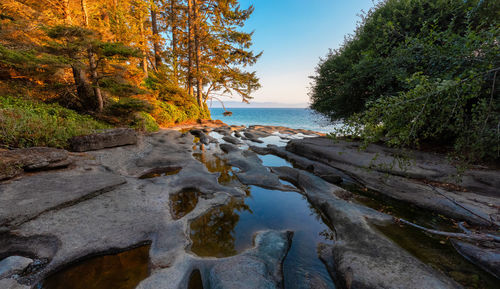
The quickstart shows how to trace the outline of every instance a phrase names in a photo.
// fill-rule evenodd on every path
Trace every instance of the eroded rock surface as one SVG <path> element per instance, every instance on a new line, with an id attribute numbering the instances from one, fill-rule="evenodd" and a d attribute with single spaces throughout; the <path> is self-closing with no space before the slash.
<path id="1" fill-rule="evenodd" d="M 72 151 L 81 152 L 96 150 L 120 146 L 136 144 L 138 140 L 138 136 L 134 129 L 128 128 L 119 128 L 117 129 L 110 129 L 101 131 L 101 132 L 88 135 L 74 137 L 69 140 L 70 146 Z"/>
<path id="2" fill-rule="evenodd" d="M 479 246 L 469 243 L 461 241 L 456 240 L 452 240 L 452 243 L 456 250 L 465 257 L 472 262 L 478 265 L 485 270 L 500 279 L 500 249 L 498 245 L 494 245 L 489 248 L 484 246 Z"/>
<path id="3" fill-rule="evenodd" d="M 0 262 L 0 279 L 6 278 L 10 278 L 12 275 L 22 273 L 33 261 L 32 259 L 20 256 L 10 256 L 1 261 Z"/>
<path id="4" fill-rule="evenodd" d="M 14 150 L 0 151 L 0 181 L 7 179 L 12 178 L 21 174 L 25 171 L 44 170 L 65 167 L 71 164 L 72 160 L 68 158 L 69 154 L 66 150 L 43 147 L 32 147 L 34 148 L 18 149 Z"/>
<path id="5" fill-rule="evenodd" d="M 309 138 L 300 140 L 291 140 L 285 149 L 290 152 L 315 161 L 342 171 L 350 176 L 365 186 L 395 199 L 411 203 L 423 208 L 440 213 L 459 220 L 465 220 L 470 223 L 488 226 L 493 225 L 500 226 L 500 200 L 498 192 L 500 185 L 500 172 L 496 171 L 472 170 L 465 172 L 460 183 L 455 180 L 457 169 L 450 165 L 444 157 L 415 151 L 402 152 L 375 145 L 368 146 L 367 150 L 362 150 L 358 144 L 342 141 L 336 142 L 326 138 Z M 448 190 L 426 183 L 421 180 L 447 182 L 464 187 L 467 191 Z M 401 164 L 396 156 L 398 154 L 408 158 L 409 163 Z"/>
<path id="6" fill-rule="evenodd" d="M 329 269 L 337 284 L 343 288 L 461 288 L 455 282 L 424 264 L 392 242 L 374 229 L 370 224 L 388 224 L 392 222 L 392 217 L 360 205 L 341 199 L 346 195 L 346 191 L 324 181 L 320 178 L 306 172 L 287 167 L 280 167 L 271 169 L 281 177 L 293 183 L 303 190 L 309 201 L 324 213 L 335 229 L 335 243 L 329 247 L 319 247 L 320 256 L 326 264 L 330 264 Z"/>
<path id="7" fill-rule="evenodd" d="M 233 199 L 243 199 L 246 195 L 242 185 L 256 185 L 274 190 L 299 191 L 328 219 L 335 229 L 335 244 L 319 246 L 319 254 L 340 286 L 351 284 L 353 288 L 459 288 L 454 282 L 416 259 L 373 228 L 371 224 L 384 225 L 392 222 L 392 217 L 351 202 L 351 193 L 331 184 L 355 175 L 312 157 L 305 157 L 279 147 L 251 148 L 258 153 L 272 153 L 293 161 L 298 166 L 322 177 L 288 167 L 266 168 L 256 153 L 242 148 L 249 142 L 241 143 L 243 133 L 255 140 L 272 136 L 273 130 L 260 127 L 250 128 L 219 125 L 194 132 L 201 140 L 195 144 L 193 133 L 165 130 L 136 140 L 135 145 L 121 146 L 74 155 L 74 164 L 68 169 L 26 175 L 19 179 L 0 184 L 0 259 L 18 255 L 33 257 L 37 266 L 28 265 L 28 273 L 19 275 L 18 280 L 0 277 L 0 288 L 23 289 L 31 287 L 47 276 L 73 262 L 98 254 L 112 253 L 145 244 L 150 244 L 150 275 L 137 286 L 142 289 L 178 289 L 187 287 L 193 272 L 198 272 L 205 288 L 283 288 L 283 262 L 292 241 L 292 232 L 262 231 L 256 234 L 254 247 L 234 256 L 223 258 L 201 258 L 190 252 L 190 223 L 213 208 L 227 204 Z M 231 182 L 223 183 L 219 179 L 223 173 L 210 170 L 203 162 L 203 158 L 197 159 L 192 153 L 209 154 L 236 168 Z M 194 200 L 189 200 L 189 208 L 179 213 L 172 209 L 172 198 L 188 191 L 195 191 Z M 311 274 L 309 283 L 311 288 L 327 287 L 323 279 Z M 216 130 L 223 141 L 230 140 L 237 144 L 216 143 L 209 133 Z M 291 181 L 295 187 L 283 184 L 281 180 Z M 148 178 L 139 178 L 145 174 L 151 174 Z"/>

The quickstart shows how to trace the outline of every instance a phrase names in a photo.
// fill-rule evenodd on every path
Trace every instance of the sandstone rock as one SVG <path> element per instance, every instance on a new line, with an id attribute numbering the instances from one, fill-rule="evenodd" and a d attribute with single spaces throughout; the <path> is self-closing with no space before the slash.
<path id="1" fill-rule="evenodd" d="M 255 240 L 256 248 L 252 250 L 216 263 L 214 267 L 210 270 L 208 278 L 209 288 L 216 289 L 231 289 L 235 288 L 244 289 L 251 289 L 256 288 L 269 289 L 282 288 L 283 284 L 282 262 L 291 244 L 292 232 L 285 232 L 268 231 L 257 234 Z"/>
<path id="2" fill-rule="evenodd" d="M 7 279 L 0 279 L 0 288 L 5 289 L 30 289 L 30 286 L 23 285 L 19 283 L 15 280 L 10 278 L 5 278 Z"/>
<path id="3" fill-rule="evenodd" d="M 471 262 L 476 264 L 491 274 L 500 279 L 500 249 L 497 245 L 495 248 L 490 248 L 480 247 L 473 244 L 452 239 L 451 241 L 455 249 L 463 256 Z"/>
<path id="4" fill-rule="evenodd" d="M 53 172 L 35 175 L 17 180 L 8 184 L 0 184 L 0 226 L 15 226 L 31 219 L 45 212 L 73 204 L 74 203 L 108 191 L 125 182 L 122 177 L 103 171 L 92 172 L 92 171 L 65 171 L 61 172 Z"/>
<path id="5" fill-rule="evenodd" d="M 0 152 L 0 180 L 11 178 L 20 174 L 24 171 L 50 169 L 68 166 L 72 161 L 68 157 L 68 153 L 66 150 L 44 147 L 35 147 L 31 148 L 19 149 Z"/>
<path id="6" fill-rule="evenodd" d="M 227 142 L 232 144 L 239 145 L 237 144 L 242 144 L 242 143 L 238 138 L 230 136 L 224 136 L 222 139 Z"/>
<path id="7" fill-rule="evenodd" d="M 104 130 L 101 132 L 93 134 L 73 137 L 69 140 L 70 146 L 72 151 L 80 152 L 96 150 L 120 146 L 137 144 L 138 138 L 136 131 L 130 128 L 118 128 L 114 129 Z"/>
<path id="8" fill-rule="evenodd" d="M 286 150 L 324 165 L 341 170 L 352 178 L 366 187 L 398 200 L 414 204 L 419 207 L 436 212 L 460 220 L 465 220 L 469 223 L 486 226 L 495 225 L 500 225 L 500 215 L 498 209 L 500 205 L 500 200 L 496 195 L 491 193 L 493 187 L 477 192 L 466 192 L 447 190 L 424 183 L 419 179 L 442 180 L 453 177 L 456 169 L 449 165 L 444 158 L 426 153 L 414 152 L 414 161 L 406 166 L 393 165 L 397 160 L 395 156 L 397 152 L 380 146 L 371 145 L 367 151 L 362 151 L 357 143 L 337 142 L 324 138 L 309 138 L 301 140 L 293 140 L 288 143 Z M 494 184 L 498 181 L 493 180 L 492 175 L 497 175 L 500 180 L 500 172 L 491 172 L 481 175 L 486 179 L 475 183 Z M 465 176 L 470 176 L 480 172 L 466 172 Z M 473 181 L 467 182 L 470 186 Z"/>
<path id="9" fill-rule="evenodd" d="M 10 256 L 0 261 L 0 279 L 4 278 L 8 278 L 12 276 L 13 274 L 17 274 L 22 273 L 23 270 L 30 265 L 33 261 L 32 259 L 20 256 Z"/>
<path id="10" fill-rule="evenodd" d="M 320 178 L 306 172 L 287 167 L 272 168 L 279 176 L 293 183 L 303 190 L 308 199 L 314 206 L 322 211 L 335 229 L 336 237 L 334 244 L 329 248 L 320 247 L 319 251 L 326 264 L 336 264 L 329 268 L 332 276 L 339 288 L 405 288 L 409 289 L 432 288 L 461 288 L 454 281 L 432 269 L 395 244 L 373 228 L 370 224 L 374 223 L 382 225 L 392 222 L 392 217 L 355 203 L 348 202 L 340 198 L 344 190 L 326 182 Z M 349 283 L 353 287 L 348 287 Z"/>
<path id="11" fill-rule="evenodd" d="M 263 141 L 259 139 L 259 137 L 253 133 L 247 132 L 245 130 L 244 134 L 246 138 L 247 137 L 250 141 L 259 143 L 263 143 Z"/>

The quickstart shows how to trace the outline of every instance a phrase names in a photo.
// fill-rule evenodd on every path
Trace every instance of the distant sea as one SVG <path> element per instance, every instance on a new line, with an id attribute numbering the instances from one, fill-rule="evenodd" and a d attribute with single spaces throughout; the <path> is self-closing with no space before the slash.
<path id="1" fill-rule="evenodd" d="M 319 132 L 328 133 L 333 131 L 335 125 L 331 123 L 324 117 L 306 108 L 227 108 L 227 110 L 232 112 L 232 116 L 223 116 L 224 109 L 220 108 L 210 108 L 212 119 L 219 119 L 229 125 L 243 125 L 247 126 L 252 125 L 259 125 L 282 126 L 297 129 L 305 129 Z"/>

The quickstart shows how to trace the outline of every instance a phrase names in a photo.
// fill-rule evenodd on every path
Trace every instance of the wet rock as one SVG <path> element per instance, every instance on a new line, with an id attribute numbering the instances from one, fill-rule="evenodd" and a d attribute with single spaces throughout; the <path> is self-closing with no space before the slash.
<path id="1" fill-rule="evenodd" d="M 190 131 L 191 134 L 199 138 L 201 143 L 207 145 L 211 143 L 217 143 L 218 141 L 214 138 L 206 134 L 200 129 L 195 129 Z"/>
<path id="2" fill-rule="evenodd" d="M 338 144 L 326 138 L 310 138 L 301 140 L 293 140 L 288 143 L 286 150 L 327 166 L 341 170 L 366 187 L 398 200 L 414 204 L 419 207 L 426 209 L 460 220 L 464 220 L 472 224 L 488 226 L 495 224 L 500 226 L 498 207 L 500 207 L 500 199 L 484 191 L 483 193 L 448 191 L 438 187 L 431 186 L 415 179 L 404 177 L 404 173 L 414 177 L 427 177 L 431 179 L 451 178 L 451 168 L 446 161 L 424 153 L 417 152 L 416 163 L 405 167 L 391 166 L 386 162 L 396 162 L 395 156 L 388 153 L 386 148 L 378 146 L 372 146 L 368 152 L 360 151 L 356 143 L 352 144 L 345 142 Z M 379 158 L 377 153 L 382 154 Z"/>
<path id="3" fill-rule="evenodd" d="M 451 241 L 454 247 L 460 254 L 473 263 L 477 265 L 496 277 L 500 279 L 500 248 L 497 246 L 493 248 L 489 248 L 477 246 L 470 243 L 465 242 L 452 239 Z"/>
<path id="4" fill-rule="evenodd" d="M 138 138 L 137 134 L 135 130 L 130 128 L 118 128 L 116 129 L 112 129 L 104 130 L 101 132 L 93 134 L 73 137 L 69 140 L 70 146 L 72 151 L 81 152 L 96 150 L 120 146 L 137 144 Z"/>
<path id="5" fill-rule="evenodd" d="M 343 195 L 344 190 L 326 182 L 318 177 L 306 172 L 287 167 L 272 168 L 280 177 L 293 183 L 304 191 L 309 201 L 325 215 L 335 229 L 335 243 L 328 248 L 320 247 L 319 252 L 321 257 L 331 270 L 331 274 L 338 287 L 345 288 L 350 285 L 354 288 L 461 288 L 455 282 L 424 264 L 374 229 L 370 224 L 389 224 L 393 219 L 389 216 L 358 204 L 347 201 L 339 197 Z M 327 264 L 335 264 L 333 268 Z"/>
<path id="6" fill-rule="evenodd" d="M 241 170 L 235 173 L 235 174 L 240 182 L 247 185 L 256 185 L 264 188 L 287 191 L 297 191 L 297 189 L 287 185 L 283 185 L 277 176 L 269 171 L 262 163 L 262 160 L 253 152 L 240 150 L 233 145 L 228 145 L 228 147 L 221 145 L 221 149 L 225 151 L 230 148 L 227 154 L 220 156 L 227 160 L 230 165 L 238 168 Z"/>
<path id="7" fill-rule="evenodd" d="M 220 146 L 221 150 L 225 152 L 225 153 L 229 153 L 239 151 L 239 148 L 234 145 L 230 144 L 220 144 Z"/>
<path id="8" fill-rule="evenodd" d="M 234 136 L 238 138 L 242 138 L 242 134 L 241 136 L 240 132 L 236 131 L 234 131 Z"/>
<path id="9" fill-rule="evenodd" d="M 0 184 L 0 226 L 6 226 L 10 227 L 15 226 L 34 218 L 43 213 L 65 207 L 111 190 L 126 182 L 122 177 L 102 171 L 81 171 L 75 170 L 71 171 L 53 172 L 35 175 L 16 180 L 8 184 Z"/>
<path id="10" fill-rule="evenodd" d="M 245 137 L 249 139 L 250 141 L 258 143 L 263 143 L 263 141 L 259 139 L 259 137 L 253 133 L 247 132 L 245 131 L 244 133 Z"/>
<path id="11" fill-rule="evenodd" d="M 7 151 L 0 151 L 0 180 L 8 179 L 19 175 L 24 171 L 41 170 L 65 167 L 72 163 L 72 160 L 68 159 L 68 153 L 66 150 L 44 147 L 32 147 L 34 148 L 19 149 Z"/>
<path id="12" fill-rule="evenodd" d="M 155 272 L 148 278 L 139 284 L 138 289 L 173 289 L 188 288 L 193 273 L 199 270 L 204 288 L 216 289 L 229 289 L 240 288 L 245 289 L 256 288 L 273 289 L 283 288 L 283 275 L 282 264 L 291 244 L 292 232 L 266 231 L 261 231 L 256 233 L 255 242 L 255 247 L 244 252 L 238 255 L 226 258 L 200 258 L 190 254 L 183 254 L 177 258 L 174 263 Z"/>
<path id="13" fill-rule="evenodd" d="M 313 131 L 302 129 L 294 129 L 286 127 L 280 126 L 269 126 L 257 125 L 253 125 L 248 127 L 250 128 L 248 129 L 262 133 L 268 134 L 269 135 L 273 133 L 278 132 L 281 134 L 286 134 L 290 135 L 299 134 L 314 136 L 316 136 L 325 135 L 320 133 Z"/>
<path id="14" fill-rule="evenodd" d="M 195 129 L 190 131 L 190 133 L 196 137 L 198 137 L 200 140 L 200 142 L 206 145 L 207 145 L 211 142 L 210 141 L 207 135 L 200 129 Z"/>
<path id="15" fill-rule="evenodd" d="M 238 138 L 230 136 L 224 136 L 222 139 L 227 142 L 235 145 L 242 144 L 242 143 Z"/>
<path id="16" fill-rule="evenodd" d="M 263 155 L 268 154 L 272 154 L 280 157 L 285 159 L 294 164 L 294 166 L 299 168 L 313 172 L 316 175 L 331 183 L 336 184 L 341 183 L 344 179 L 353 181 L 351 178 L 337 169 L 319 162 L 310 160 L 306 158 L 287 151 L 284 147 L 279 147 L 275 145 L 268 145 L 266 148 L 262 147 L 250 146 L 250 149 L 255 152 Z"/>
<path id="17" fill-rule="evenodd" d="M 0 288 L 5 289 L 30 289 L 30 286 L 28 286 L 18 283 L 15 279 L 7 278 L 5 279 L 0 279 Z"/>
<path id="18" fill-rule="evenodd" d="M 407 177 L 415 179 L 423 179 L 454 184 L 479 193 L 492 195 L 498 197 L 500 194 L 497 188 L 500 187 L 500 171 L 496 170 L 480 170 L 474 169 L 466 171 L 462 178 L 457 178 L 458 173 L 458 169 L 449 163 L 445 156 L 412 150 L 399 150 L 373 144 L 370 145 L 364 150 L 359 143 L 339 140 L 334 141 L 327 138 L 306 138 L 304 139 L 290 141 L 287 146 L 287 150 L 309 158 L 313 160 L 317 160 L 332 166 L 339 164 L 348 164 L 355 167 L 362 168 L 369 168 L 375 171 L 396 176 Z"/>
<path id="19" fill-rule="evenodd" d="M 10 277 L 15 274 L 19 274 L 23 272 L 33 261 L 32 259 L 20 256 L 10 256 L 0 261 L 0 279 Z"/>
<path id="20" fill-rule="evenodd" d="M 255 239 L 256 248 L 242 254 L 217 262 L 213 268 L 208 272 L 208 278 L 209 288 L 216 289 L 226 289 L 239 288 L 243 289 L 260 288 L 267 289 L 278 288 L 282 288 L 283 284 L 282 262 L 291 244 L 292 232 L 286 232 L 266 231 L 258 234 Z"/>
<path id="21" fill-rule="evenodd" d="M 231 136 L 231 131 L 230 127 L 224 126 L 226 127 L 222 127 L 214 129 L 214 131 L 224 136 Z"/>

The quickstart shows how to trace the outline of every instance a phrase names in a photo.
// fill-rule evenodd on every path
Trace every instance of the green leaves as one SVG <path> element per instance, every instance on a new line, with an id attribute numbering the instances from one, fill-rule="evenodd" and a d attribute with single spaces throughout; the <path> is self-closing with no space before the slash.
<path id="1" fill-rule="evenodd" d="M 365 15 L 354 36 L 350 37 L 339 50 L 333 52 L 318 66 L 311 94 L 312 108 L 334 119 L 343 119 L 348 126 L 338 130 L 337 134 L 350 135 L 360 138 L 367 143 L 383 141 L 390 145 L 401 147 L 418 147 L 423 144 L 446 148 L 456 156 L 468 161 L 475 161 L 487 158 L 500 160 L 500 147 L 498 127 L 500 122 L 500 80 L 492 69 L 500 67 L 500 28 L 497 17 L 494 21 L 487 7 L 495 6 L 494 1 L 471 1 L 445 0 L 439 1 L 417 0 L 395 1 L 388 0 Z"/>

